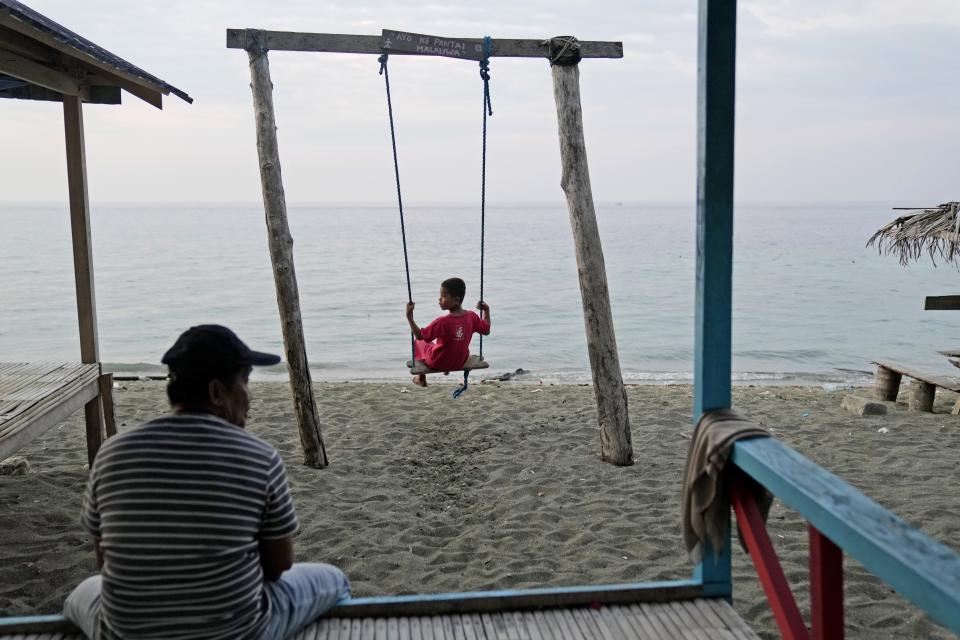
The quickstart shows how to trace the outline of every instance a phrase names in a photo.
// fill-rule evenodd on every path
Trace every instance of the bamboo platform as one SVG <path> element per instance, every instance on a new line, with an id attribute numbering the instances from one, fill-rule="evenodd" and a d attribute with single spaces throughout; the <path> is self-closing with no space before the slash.
<path id="1" fill-rule="evenodd" d="M 0 363 L 0 460 L 5 459 L 32 440 L 63 421 L 73 413 L 100 394 L 100 364 L 60 363 Z"/>
<path id="2" fill-rule="evenodd" d="M 714 640 L 752 640 L 758 637 L 724 599 L 713 598 L 625 605 L 596 606 L 485 613 L 420 616 L 342 617 L 324 618 L 310 625 L 295 636 L 296 640 L 627 640 L 707 638 Z M 15 635 L 0 635 L 0 640 L 82 640 L 83 634 L 60 631 L 40 633 L 24 628 Z"/>

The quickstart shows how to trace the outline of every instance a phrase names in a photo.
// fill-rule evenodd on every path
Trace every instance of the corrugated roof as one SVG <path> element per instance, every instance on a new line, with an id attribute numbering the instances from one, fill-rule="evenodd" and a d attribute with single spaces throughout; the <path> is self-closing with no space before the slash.
<path id="1" fill-rule="evenodd" d="M 0 10 L 35 29 L 50 36 L 60 43 L 68 46 L 79 53 L 98 61 L 117 71 L 131 75 L 154 87 L 165 94 L 174 94 L 189 103 L 194 101 L 188 94 L 77 34 L 16 0 L 0 0 Z"/>
<path id="2" fill-rule="evenodd" d="M 0 91 L 19 88 L 26 86 L 29 83 L 3 74 L 0 74 Z"/>

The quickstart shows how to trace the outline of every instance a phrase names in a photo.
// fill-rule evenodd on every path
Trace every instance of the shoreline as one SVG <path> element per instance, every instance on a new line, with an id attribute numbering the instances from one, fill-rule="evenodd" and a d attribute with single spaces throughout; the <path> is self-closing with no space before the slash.
<path id="1" fill-rule="evenodd" d="M 286 464 L 302 528 L 295 542 L 298 559 L 336 563 L 350 575 L 357 596 L 684 579 L 692 571 L 679 536 L 679 488 L 689 437 L 692 388 L 688 385 L 629 385 L 627 390 L 636 463 L 628 468 L 601 463 L 591 388 L 568 384 L 476 384 L 459 400 L 450 400 L 450 383 L 421 389 L 407 383 L 372 384 L 343 381 L 314 383 L 331 467 L 321 471 L 302 466 L 288 385 L 254 381 L 249 430 L 278 448 Z M 845 391 L 803 387 L 735 386 L 733 404 L 781 439 L 938 540 L 958 550 L 960 537 L 960 471 L 955 452 L 960 450 L 960 418 L 948 414 L 956 393 L 938 393 L 935 414 L 914 413 L 900 407 L 888 416 L 856 417 L 839 409 Z M 93 571 L 93 556 L 76 520 L 86 476 L 82 412 L 19 452 L 33 467 L 25 476 L 0 476 L 0 615 L 57 612 L 71 587 Z M 853 561 L 845 563 L 847 638 L 952 638 Z M 802 611 L 807 611 L 807 536 L 804 520 L 776 501 L 767 525 Z M 749 557 L 737 547 L 734 552 L 734 606 L 764 638 L 776 637 L 772 617 Z M 164 384 L 122 381 L 115 390 L 119 431 L 166 412 Z"/>
<path id="2" fill-rule="evenodd" d="M 835 374 L 819 372 L 781 372 L 759 371 L 733 372 L 731 381 L 734 386 L 787 386 L 816 387 L 829 390 L 841 388 L 861 388 L 873 385 L 873 371 L 844 369 Z M 508 382 L 513 384 L 590 386 L 592 381 L 590 372 L 553 372 L 541 373 L 520 369 L 498 373 L 493 368 L 472 374 L 470 384 L 486 384 L 498 382 Z M 163 381 L 167 379 L 166 367 L 161 365 L 103 363 L 104 373 L 113 373 L 115 382 Z M 409 374 L 392 372 L 360 373 L 327 377 L 323 375 L 324 368 L 311 368 L 311 376 L 314 383 L 331 383 L 350 382 L 368 384 L 384 384 L 401 383 L 409 379 Z M 656 372 L 627 372 L 622 374 L 625 386 L 649 386 L 693 385 L 693 374 L 689 372 L 660 371 Z M 285 363 L 274 367 L 255 370 L 250 379 L 256 382 L 273 383 L 288 383 Z M 451 372 L 448 376 L 432 375 L 427 378 L 438 383 L 459 384 L 463 376 L 458 372 Z"/>

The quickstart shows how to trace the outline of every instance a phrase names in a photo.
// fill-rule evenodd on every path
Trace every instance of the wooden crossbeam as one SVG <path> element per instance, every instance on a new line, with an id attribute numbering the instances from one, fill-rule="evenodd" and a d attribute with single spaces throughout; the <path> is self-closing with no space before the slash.
<path id="1" fill-rule="evenodd" d="M 57 102 L 61 102 L 64 94 L 44 87 L 27 83 L 25 86 L 0 91 L 0 98 Z M 121 93 L 119 87 L 101 86 L 91 86 L 87 88 L 90 97 L 84 98 L 84 102 L 92 104 L 105 104 L 112 105 L 121 104 Z"/>
<path id="2" fill-rule="evenodd" d="M 381 35 L 328 34 L 259 30 L 249 29 L 227 29 L 226 48 L 243 49 L 254 49 L 261 45 L 265 50 L 349 53 L 380 55 L 383 51 Z M 492 39 L 492 57 L 549 58 L 549 39 Z M 581 58 L 623 58 L 623 47 L 621 42 L 579 41 Z M 461 38 L 457 41 L 481 44 L 483 38 Z M 436 55 L 394 50 L 393 55 Z"/>
<path id="3" fill-rule="evenodd" d="M 151 105 L 159 109 L 163 109 L 163 94 L 159 91 L 151 89 L 141 84 L 137 84 L 119 76 L 100 75 L 99 73 L 87 75 L 87 81 L 93 89 L 98 89 L 106 87 L 114 87 L 121 88 Z"/>
<path id="4" fill-rule="evenodd" d="M 377 596 L 351 599 L 340 603 L 329 612 L 329 617 L 344 618 L 403 616 L 432 616 L 448 614 L 483 613 L 536 609 L 649 602 L 688 601 L 703 596 L 703 586 L 688 580 L 648 583 L 530 588 L 526 589 L 390 596 Z"/>
<path id="5" fill-rule="evenodd" d="M 54 51 L 21 34 L 6 27 L 0 26 L 0 41 L 6 49 L 20 54 L 37 62 L 50 63 L 54 62 L 56 58 Z"/>
<path id="6" fill-rule="evenodd" d="M 0 48 L 0 73 L 4 73 L 29 83 L 61 93 L 65 95 L 78 96 L 84 99 L 89 99 L 89 90 L 83 83 L 60 70 L 32 60 L 6 49 Z"/>
<path id="7" fill-rule="evenodd" d="M 954 295 L 949 295 L 947 296 L 927 296 L 925 299 L 925 310 L 960 310 L 960 296 Z"/>

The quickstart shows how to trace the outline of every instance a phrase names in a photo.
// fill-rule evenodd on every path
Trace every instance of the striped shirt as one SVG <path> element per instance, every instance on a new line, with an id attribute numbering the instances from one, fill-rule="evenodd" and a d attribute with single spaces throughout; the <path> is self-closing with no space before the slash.
<path id="1" fill-rule="evenodd" d="M 99 539 L 103 555 L 101 629 L 104 638 L 256 638 L 267 615 L 257 540 L 287 538 L 297 531 L 298 523 L 281 457 L 272 446 L 231 423 L 209 414 L 179 414 L 154 420 L 106 441 L 96 458 L 90 474 L 82 511 L 82 524 L 89 534 Z"/>

